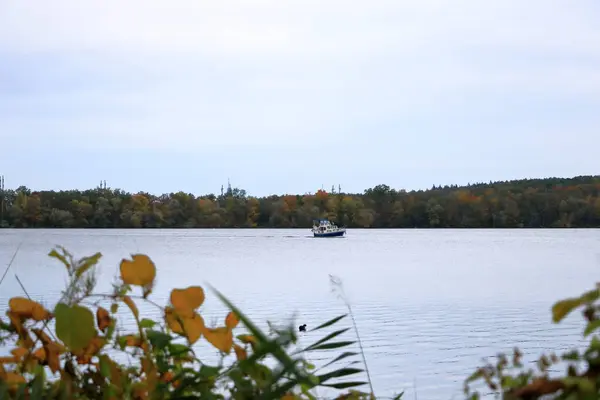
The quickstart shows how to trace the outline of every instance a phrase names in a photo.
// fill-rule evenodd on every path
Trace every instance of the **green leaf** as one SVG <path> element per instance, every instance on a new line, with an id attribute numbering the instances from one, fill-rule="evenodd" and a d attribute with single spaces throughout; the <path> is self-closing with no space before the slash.
<path id="1" fill-rule="evenodd" d="M 113 314 L 117 313 L 118 309 L 118 303 L 113 303 L 111 306 L 110 310 L 112 314 Z"/>
<path id="2" fill-rule="evenodd" d="M 94 321 L 94 316 L 90 310 L 84 307 L 77 305 L 69 306 L 63 303 L 56 304 L 54 312 L 56 321 L 56 333 L 59 339 L 72 350 L 76 351 L 84 349 L 96 335 L 96 331 Z"/>
<path id="3" fill-rule="evenodd" d="M 124 350 L 126 346 L 127 342 L 127 337 L 125 336 L 118 336 L 117 338 L 117 342 L 121 350 Z"/>
<path id="4" fill-rule="evenodd" d="M 353 368 L 341 368 L 343 369 L 336 370 L 325 374 L 319 375 L 316 377 L 318 378 L 320 383 L 326 382 L 328 380 L 333 378 L 346 376 L 356 374 L 364 371 L 363 369 Z"/>
<path id="5" fill-rule="evenodd" d="M 153 328 L 156 324 L 156 322 L 145 318 L 140 321 L 140 327 L 143 328 Z"/>
<path id="6" fill-rule="evenodd" d="M 397 395 L 393 397 L 393 400 L 399 400 L 403 397 L 404 393 L 404 391 L 403 391 Z"/>
<path id="7" fill-rule="evenodd" d="M 85 273 L 88 269 L 97 264 L 99 260 L 102 256 L 102 254 L 98 252 L 98 253 L 88 257 L 84 257 L 81 261 L 80 265 L 77 269 L 75 273 L 76 277 L 79 277 Z"/>
<path id="8" fill-rule="evenodd" d="M 577 387 L 578 391 L 582 396 L 584 398 L 583 394 L 590 394 L 594 393 L 595 385 L 589 378 L 585 377 L 566 377 L 561 380 L 568 388 Z"/>
<path id="9" fill-rule="evenodd" d="M 342 341 L 340 342 L 326 343 L 312 348 L 310 349 L 311 351 L 318 350 L 322 350 L 333 349 L 347 346 L 355 343 L 355 341 Z"/>
<path id="10" fill-rule="evenodd" d="M 100 371 L 102 376 L 108 379 L 111 375 L 111 367 L 110 362 L 108 356 L 103 354 L 99 356 Z"/>
<path id="11" fill-rule="evenodd" d="M 591 351 L 596 351 L 600 350 L 600 339 L 596 336 L 595 336 L 591 339 L 588 351 L 593 350 Z"/>
<path id="12" fill-rule="evenodd" d="M 340 320 L 346 317 L 349 314 L 344 314 L 322 324 L 315 328 L 309 331 L 314 331 L 319 330 L 334 324 L 338 322 Z"/>
<path id="13" fill-rule="evenodd" d="M 116 328 L 116 324 L 112 323 L 111 323 L 108 328 L 105 336 L 107 339 L 111 339 L 112 338 Z"/>
<path id="14" fill-rule="evenodd" d="M 566 299 L 558 302 L 553 305 L 552 310 L 552 319 L 554 323 L 558 323 L 563 319 L 573 310 L 583 304 L 580 298 L 569 298 L 571 299 Z"/>
<path id="15" fill-rule="evenodd" d="M 365 382 L 360 381 L 356 381 L 354 382 L 345 382 L 329 384 L 324 384 L 320 386 L 322 386 L 329 387 L 337 389 L 343 389 L 364 385 L 367 383 Z"/>
<path id="16" fill-rule="evenodd" d="M 177 343 L 171 343 L 169 346 L 169 351 L 171 355 L 176 356 L 184 354 L 186 354 L 190 351 L 190 347 L 189 346 Z"/>
<path id="17" fill-rule="evenodd" d="M 222 369 L 218 367 L 214 367 L 206 365 L 202 365 L 199 372 L 200 376 L 207 378 L 214 377 L 218 376 L 221 370 Z"/>
<path id="18" fill-rule="evenodd" d="M 583 294 L 580 298 L 583 304 L 584 303 L 590 303 L 600 298 L 600 290 L 598 289 L 593 289 Z"/>
<path id="19" fill-rule="evenodd" d="M 18 388 L 16 392 L 15 399 L 20 400 L 26 400 L 26 396 L 27 385 L 25 384 L 19 384 Z"/>
<path id="20" fill-rule="evenodd" d="M 306 348 L 305 349 L 304 351 L 309 351 L 313 348 L 337 336 L 349 330 L 351 328 L 344 328 L 346 329 L 339 330 L 332 333 L 314 343 Z"/>
<path id="21" fill-rule="evenodd" d="M 57 259 L 63 263 L 67 269 L 68 270 L 70 269 L 70 265 L 65 256 L 60 254 L 55 250 L 57 249 L 53 249 L 48 255 L 49 256 Z"/>
<path id="22" fill-rule="evenodd" d="M 321 369 L 324 368 L 332 364 L 345 358 L 357 355 L 361 354 L 360 353 L 352 352 L 344 352 L 328 363 L 319 368 Z"/>
<path id="23" fill-rule="evenodd" d="M 595 320 L 588 323 L 584 331 L 584 337 L 586 337 L 594 331 L 599 328 L 600 328 L 600 320 Z"/>
<path id="24" fill-rule="evenodd" d="M 152 346 L 157 348 L 162 349 L 166 348 L 173 339 L 170 335 L 163 332 L 152 330 L 147 330 L 146 335 Z"/>
<path id="25" fill-rule="evenodd" d="M 585 293 L 581 296 L 577 298 L 569 298 L 555 303 L 552 308 L 552 319 L 554 323 L 558 323 L 568 315 L 572 311 L 576 308 L 584 304 L 592 302 L 596 300 L 600 297 L 600 290 L 596 289 Z"/>
<path id="26" fill-rule="evenodd" d="M 35 369 L 35 376 L 32 385 L 31 391 L 30 400 L 42 400 L 44 395 L 44 384 L 46 379 L 45 374 L 44 367 L 39 365 Z"/>
<path id="27" fill-rule="evenodd" d="M 465 381 L 465 383 L 470 383 L 475 381 L 483 377 L 485 372 L 483 368 L 479 368 L 469 376 Z"/>

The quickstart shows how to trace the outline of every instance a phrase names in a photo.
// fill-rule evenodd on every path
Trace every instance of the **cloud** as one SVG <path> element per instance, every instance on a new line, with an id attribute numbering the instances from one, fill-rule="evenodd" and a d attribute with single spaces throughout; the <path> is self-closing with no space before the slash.
<path id="1" fill-rule="evenodd" d="M 502 143 L 503 152 L 519 152 L 542 145 L 549 158 L 541 168 L 551 168 L 551 159 L 560 156 L 565 169 L 574 170 L 579 160 L 561 153 L 558 143 L 566 136 L 597 147 L 600 98 L 600 4 L 592 0 L 570 3 L 556 1 L 382 0 L 376 2 L 299 0 L 281 1 L 272 0 L 216 2 L 202 1 L 67 1 L 40 2 L 9 0 L 0 3 L 0 139 L 14 147 L 58 145 L 75 149 L 116 151 L 133 147 L 172 154 L 232 146 L 251 149 L 269 148 L 272 152 L 306 152 L 318 146 L 352 157 L 369 179 L 376 180 L 377 170 L 427 160 L 425 186 L 431 185 L 431 174 L 452 169 L 448 166 L 469 154 L 488 154 L 479 161 L 494 168 L 507 161 L 490 150 L 489 140 Z M 303 165 L 290 173 L 319 175 L 318 169 Z M 396 162 L 392 152 L 409 147 L 411 153 Z M 534 169 L 529 163 L 521 162 L 524 176 Z M 338 181 L 353 179 L 341 172 Z M 384 161 L 376 154 L 388 154 Z M 238 157 L 243 164 L 243 150 Z"/>

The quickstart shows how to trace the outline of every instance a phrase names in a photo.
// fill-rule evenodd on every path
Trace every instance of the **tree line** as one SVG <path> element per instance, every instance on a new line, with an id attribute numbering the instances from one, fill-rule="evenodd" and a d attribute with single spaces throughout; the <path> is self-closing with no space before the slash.
<path id="1" fill-rule="evenodd" d="M 434 186 L 428 190 L 407 191 L 394 189 L 382 183 L 361 193 L 344 193 L 320 190 L 313 194 L 295 195 L 249 196 L 244 189 L 229 187 L 218 195 L 212 194 L 198 196 L 182 192 L 158 195 L 141 192 L 135 194 L 101 185 L 90 190 L 46 191 L 35 191 L 23 186 L 13 190 L 1 190 L 0 195 L 0 227 L 21 228 L 310 228 L 314 219 L 325 218 L 351 228 L 503 228 L 600 227 L 600 176 L 580 176 L 571 178 L 528 179 L 474 184 L 463 186 Z"/>

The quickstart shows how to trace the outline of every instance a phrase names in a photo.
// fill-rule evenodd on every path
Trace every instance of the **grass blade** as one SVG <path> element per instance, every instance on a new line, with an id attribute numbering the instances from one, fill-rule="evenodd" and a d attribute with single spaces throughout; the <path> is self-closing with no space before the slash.
<path id="1" fill-rule="evenodd" d="M 317 379 L 318 377 L 320 383 L 326 382 L 328 380 L 334 378 L 351 375 L 359 373 L 364 371 L 363 369 L 353 368 L 344 368 L 324 374 L 317 376 Z"/>
<path id="2" fill-rule="evenodd" d="M 311 348 L 311 351 L 318 350 L 322 350 L 333 349 L 347 346 L 356 343 L 355 341 L 340 341 L 342 342 L 337 342 L 321 344 L 321 345 Z"/>
<path id="3" fill-rule="evenodd" d="M 346 317 L 349 314 L 344 314 L 324 323 L 325 324 L 320 325 L 317 327 L 309 331 L 314 331 L 319 330 L 334 324 L 338 322 L 340 320 Z"/>
<path id="4" fill-rule="evenodd" d="M 254 336 L 262 343 L 273 343 L 258 327 L 251 322 L 247 316 L 243 313 L 221 293 L 216 289 L 210 285 L 208 285 L 221 301 L 226 305 L 237 315 L 239 319 Z M 295 362 L 285 351 L 281 346 L 276 344 L 271 353 L 284 367 L 288 371 L 292 372 L 296 378 L 298 383 L 304 383 L 311 384 L 309 377 L 299 370 Z"/>
<path id="5" fill-rule="evenodd" d="M 359 355 L 359 353 L 353 352 L 345 352 L 343 353 L 331 361 L 319 368 L 320 369 L 322 369 L 332 364 L 345 358 L 357 355 Z"/>
<path id="6" fill-rule="evenodd" d="M 309 351 L 313 348 L 345 332 L 349 330 L 351 328 L 344 328 L 346 329 L 339 330 L 332 333 L 314 343 L 303 350 L 304 351 Z"/>
<path id="7" fill-rule="evenodd" d="M 345 389 L 347 388 L 359 386 L 367 384 L 367 382 L 360 381 L 356 381 L 354 382 L 344 382 L 329 384 L 324 384 L 321 386 L 329 387 L 337 389 Z"/>

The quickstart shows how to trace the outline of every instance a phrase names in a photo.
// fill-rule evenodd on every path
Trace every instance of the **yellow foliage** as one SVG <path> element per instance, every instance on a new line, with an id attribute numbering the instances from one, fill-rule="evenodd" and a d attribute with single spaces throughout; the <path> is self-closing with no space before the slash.
<path id="1" fill-rule="evenodd" d="M 24 319 L 32 319 L 38 321 L 46 320 L 51 318 L 50 312 L 37 302 L 21 297 L 12 297 L 9 302 L 9 306 L 10 310 L 14 315 Z"/>
<path id="2" fill-rule="evenodd" d="M 159 398 L 166 393 L 185 384 L 185 380 L 178 376 L 180 367 L 192 372 L 193 366 L 186 363 L 200 363 L 193 350 L 162 345 L 173 338 L 163 332 L 163 326 L 158 330 L 156 321 L 140 321 L 140 313 L 132 297 L 126 295 L 131 289 L 126 285 L 137 285 L 144 288 L 144 299 L 154 284 L 156 269 L 152 261 L 146 255 L 132 255 L 132 260 L 121 260 L 120 269 L 123 285 L 117 285 L 112 295 L 90 295 L 86 292 L 81 298 L 77 296 L 58 303 L 52 313 L 36 302 L 22 297 L 10 299 L 7 314 L 11 323 L 10 328 L 3 323 L 1 329 L 12 335 L 10 356 L 0 357 L 0 381 L 7 383 L 10 391 L 14 393 L 17 385 L 26 383 L 34 372 L 40 371 L 39 366 L 60 375 L 60 385 L 65 387 L 66 398 L 81 397 L 88 388 L 103 392 L 104 397 L 111 400 L 120 398 L 143 399 Z M 170 294 L 170 305 L 164 308 L 164 319 L 169 330 L 186 338 L 190 345 L 195 344 L 203 335 L 210 344 L 223 353 L 229 354 L 234 350 L 237 361 L 249 360 L 250 344 L 255 349 L 257 338 L 250 335 L 238 336 L 240 343 L 234 344 L 233 331 L 240 323 L 239 313 L 229 312 L 224 319 L 224 326 L 208 329 L 198 310 L 205 300 L 205 292 L 201 286 L 191 286 L 186 288 L 172 290 Z M 138 323 L 139 333 L 113 336 L 112 332 L 117 320 L 117 305 L 121 300 L 128 306 Z M 143 354 L 136 349 L 130 354 L 140 362 L 138 367 L 119 366 L 108 354 L 102 354 L 103 350 L 114 346 L 142 348 Z M 101 297 L 112 302 L 110 311 L 96 304 L 88 308 L 83 306 L 90 296 Z M 47 334 L 41 322 L 54 318 L 56 339 Z M 211 375 L 207 382 L 214 386 L 221 376 Z M 283 398 L 292 399 L 294 393 L 288 392 Z M 149 351 L 150 343 L 155 347 Z M 288 202 L 294 205 L 294 198 Z M 26 320 L 36 320 L 38 324 Z"/>
<path id="3" fill-rule="evenodd" d="M 232 311 L 230 312 L 229 312 L 225 319 L 225 323 L 226 327 L 230 329 L 234 329 L 239 323 L 239 320 L 236 314 Z"/>
<path id="4" fill-rule="evenodd" d="M 48 335 L 43 331 L 40 329 L 34 328 L 30 330 L 36 335 L 36 336 L 43 344 L 47 344 L 51 342 L 53 342 L 52 341 Z"/>
<path id="5" fill-rule="evenodd" d="M 146 352 L 147 350 L 148 352 L 148 345 L 146 341 L 142 340 L 139 336 L 131 334 L 122 337 L 125 341 L 125 345 L 128 346 L 133 347 L 137 347 L 141 349 Z"/>
<path id="6" fill-rule="evenodd" d="M 26 382 L 25 378 L 21 375 L 13 372 L 7 372 L 4 377 L 3 377 L 6 383 L 10 385 L 17 385 Z"/>
<path id="7" fill-rule="evenodd" d="M 240 361 L 247 359 L 247 351 L 242 347 L 236 344 L 233 344 L 233 346 L 236 356 L 237 360 Z"/>
<path id="8" fill-rule="evenodd" d="M 203 304 L 205 297 L 204 290 L 199 286 L 194 286 L 184 289 L 173 289 L 170 296 L 171 303 L 179 315 L 190 315 Z"/>
<path id="9" fill-rule="evenodd" d="M 111 318 L 108 311 L 102 307 L 98 307 L 96 314 L 97 322 L 97 323 L 99 330 L 103 331 L 108 327 L 110 326 L 111 322 Z"/>
<path id="10" fill-rule="evenodd" d="M 99 351 L 103 348 L 106 342 L 104 338 L 97 336 L 91 340 L 89 344 L 85 349 L 72 353 L 76 355 L 79 364 L 90 364 L 93 356 L 97 355 Z"/>
<path id="11" fill-rule="evenodd" d="M 11 349 L 11 353 L 19 362 L 28 352 L 28 350 L 22 347 L 18 347 L 12 350 Z"/>
<path id="12" fill-rule="evenodd" d="M 194 312 L 190 315 L 181 315 L 178 310 L 176 310 L 171 307 L 165 307 L 165 320 L 169 328 L 175 333 L 183 335 L 187 338 L 190 344 L 195 343 L 201 336 L 205 328 L 204 320 L 200 315 Z"/>
<path id="13" fill-rule="evenodd" d="M 243 343 L 249 344 L 248 343 L 252 344 L 252 343 L 256 344 L 256 338 L 252 335 L 241 335 L 237 338 Z"/>
<path id="14" fill-rule="evenodd" d="M 229 328 L 225 327 L 213 328 L 215 329 L 209 328 L 205 329 L 203 333 L 205 337 L 214 347 L 223 352 L 229 354 L 233 345 L 233 337 L 232 332 Z"/>
<path id="15" fill-rule="evenodd" d="M 121 277 L 124 283 L 132 285 L 145 286 L 152 285 L 156 275 L 156 268 L 153 262 L 148 256 L 140 254 L 132 255 L 132 260 L 122 259 L 120 266 Z"/>
<path id="16" fill-rule="evenodd" d="M 59 357 L 60 353 L 64 352 L 64 349 L 59 344 L 55 343 L 50 343 L 44 346 L 46 361 L 52 372 L 55 373 L 60 369 Z"/>

